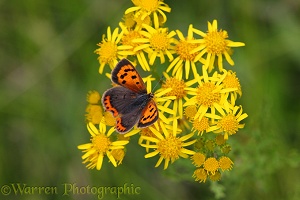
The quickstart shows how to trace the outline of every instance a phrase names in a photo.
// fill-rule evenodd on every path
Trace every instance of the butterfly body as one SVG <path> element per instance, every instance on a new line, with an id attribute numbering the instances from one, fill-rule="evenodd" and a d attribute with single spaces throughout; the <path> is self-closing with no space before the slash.
<path id="1" fill-rule="evenodd" d="M 142 79 L 132 64 L 128 60 L 124 59 L 120 61 L 112 72 L 111 78 L 113 82 L 119 85 L 108 90 L 103 94 L 102 101 L 104 108 L 112 113 L 115 118 L 116 116 L 116 130 L 120 133 L 125 133 L 132 129 L 135 124 L 137 124 L 137 127 L 143 128 L 148 126 L 154 123 L 158 118 L 158 111 L 155 103 L 153 99 L 154 95 L 151 93 L 147 93 L 145 85 Z"/>

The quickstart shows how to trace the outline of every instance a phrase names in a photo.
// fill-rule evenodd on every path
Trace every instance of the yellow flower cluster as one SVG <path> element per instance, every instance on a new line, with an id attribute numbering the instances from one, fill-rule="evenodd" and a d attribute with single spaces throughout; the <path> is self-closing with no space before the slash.
<path id="1" fill-rule="evenodd" d="M 166 13 L 171 12 L 171 8 L 162 0 L 132 0 L 133 6 L 124 11 L 124 16 L 118 27 L 113 30 L 108 26 L 107 34 L 103 36 L 102 41 L 98 44 L 99 48 L 95 50 L 100 64 L 99 72 L 102 76 L 106 65 L 113 69 L 120 60 L 125 58 L 141 68 L 137 67 L 137 71 L 142 70 L 152 74 L 143 78 L 148 94 L 154 90 L 154 98 L 159 114 L 159 119 L 153 124 L 145 128 L 139 128 L 135 127 L 124 135 L 118 134 L 115 129 L 116 120 L 110 112 L 104 112 L 101 103 L 101 95 L 96 91 L 89 92 L 87 97 L 88 105 L 86 109 L 86 118 L 88 130 L 91 135 L 91 142 L 77 147 L 85 153 L 82 157 L 84 163 L 88 163 L 86 167 L 100 170 L 105 155 L 115 167 L 121 163 L 126 153 L 125 145 L 129 142 L 129 138 L 139 133 L 139 145 L 145 148 L 145 158 L 159 157 L 155 167 L 159 166 L 164 161 L 163 168 L 167 169 L 169 165 L 178 159 L 184 159 L 188 162 L 192 162 L 195 167 L 195 171 L 192 175 L 196 181 L 205 182 L 208 176 L 213 182 L 221 179 L 221 175 L 224 171 L 232 169 L 234 163 L 228 156 L 232 148 L 228 143 L 229 138 L 245 126 L 240 122 L 248 116 L 243 110 L 241 105 L 236 105 L 237 98 L 242 96 L 242 92 L 240 82 L 234 71 L 225 69 L 225 64 L 234 65 L 232 58 L 232 47 L 244 47 L 245 43 L 229 41 L 227 31 L 218 28 L 217 20 L 208 23 L 208 31 L 202 31 L 189 24 L 186 37 L 180 30 L 169 30 L 166 25 L 167 19 Z M 107 126 L 112 126 L 107 133 Z M 157 87 L 151 86 L 157 83 Z M 158 79 L 163 76 L 162 81 Z M 223 63 L 225 57 L 226 63 Z"/>

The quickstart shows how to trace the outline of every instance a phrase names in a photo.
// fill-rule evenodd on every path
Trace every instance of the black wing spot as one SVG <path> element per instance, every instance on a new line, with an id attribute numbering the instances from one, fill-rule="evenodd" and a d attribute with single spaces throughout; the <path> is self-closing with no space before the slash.
<path id="1" fill-rule="evenodd" d="M 121 75 L 120 78 L 123 79 L 129 74 L 125 73 Z"/>
<path id="2" fill-rule="evenodd" d="M 126 72 L 134 71 L 134 69 L 127 69 L 123 70 Z"/>
<path id="3" fill-rule="evenodd" d="M 154 108 L 151 108 L 150 111 L 150 112 L 154 112 L 153 111 Z"/>
<path id="4" fill-rule="evenodd" d="M 123 79 L 122 84 L 125 84 L 127 82 L 124 80 Z"/>
<path id="5" fill-rule="evenodd" d="M 136 79 L 137 77 L 138 76 L 134 75 L 130 77 L 133 79 Z"/>

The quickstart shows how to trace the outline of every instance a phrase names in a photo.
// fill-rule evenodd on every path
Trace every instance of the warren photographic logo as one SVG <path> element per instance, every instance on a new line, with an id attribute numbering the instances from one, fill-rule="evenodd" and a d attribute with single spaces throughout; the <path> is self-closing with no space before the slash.
<path id="1" fill-rule="evenodd" d="M 95 195 L 98 199 L 102 199 L 106 196 L 114 196 L 118 199 L 122 199 L 122 196 L 129 195 L 141 195 L 141 187 L 135 185 L 131 183 L 125 183 L 120 186 L 101 186 L 81 185 L 81 186 L 76 183 L 63 183 L 59 185 L 55 186 L 35 186 L 24 183 L 11 183 L 7 184 L 1 185 L 1 195 L 6 196 L 10 195 L 11 196 L 15 195 L 16 196 L 31 196 L 35 195 L 58 196 L 76 196 Z"/>

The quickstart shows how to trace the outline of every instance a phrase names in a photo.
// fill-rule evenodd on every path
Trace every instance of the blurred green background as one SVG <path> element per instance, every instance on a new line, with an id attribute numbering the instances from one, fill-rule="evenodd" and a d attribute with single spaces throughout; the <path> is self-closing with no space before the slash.
<path id="1" fill-rule="evenodd" d="M 74 184 L 85 187 L 122 186 L 126 183 L 140 189 L 140 195 L 121 195 L 120 199 L 286 199 L 296 200 L 300 198 L 300 156 L 299 152 L 300 136 L 300 0 L 264 0 L 238 0 L 226 1 L 222 0 L 200 1 L 196 0 L 184 1 L 164 1 L 172 8 L 172 12 L 167 14 L 168 20 L 166 24 L 170 29 L 179 29 L 185 33 L 189 24 L 193 23 L 196 28 L 207 31 L 207 21 L 218 20 L 218 27 L 228 31 L 229 39 L 246 43 L 246 47 L 236 48 L 233 58 L 235 65 L 232 69 L 236 71 L 242 85 L 243 95 L 238 101 L 249 116 L 245 121 L 246 125 L 237 135 L 230 138 L 233 150 L 231 154 L 235 164 L 231 173 L 224 173 L 221 182 L 201 184 L 193 181 L 192 172 L 188 171 L 189 176 L 185 178 L 186 169 L 176 168 L 176 162 L 164 172 L 161 167 L 154 168 L 157 159 L 144 159 L 144 149 L 138 146 L 134 138 L 129 145 L 127 154 L 121 166 L 115 168 L 105 160 L 101 171 L 87 170 L 81 159 L 82 152 L 77 149 L 77 145 L 88 142 L 89 138 L 84 119 L 87 91 L 95 89 L 102 92 L 110 85 L 109 81 L 102 81 L 98 71 L 97 55 L 93 53 L 106 30 L 107 26 L 117 27 L 126 9 L 132 6 L 131 0 L 52 1 L 48 0 L 0 0 L 0 160 L 0 182 L 1 190 L 0 199 L 98 199 L 97 195 L 89 194 L 76 194 L 63 195 L 64 184 Z M 52 195 L 41 194 L 31 195 L 4 195 L 5 185 L 18 184 L 32 186 L 56 186 L 59 194 Z M 107 194 L 102 199 L 116 199 L 117 195 Z"/>

